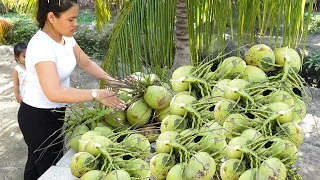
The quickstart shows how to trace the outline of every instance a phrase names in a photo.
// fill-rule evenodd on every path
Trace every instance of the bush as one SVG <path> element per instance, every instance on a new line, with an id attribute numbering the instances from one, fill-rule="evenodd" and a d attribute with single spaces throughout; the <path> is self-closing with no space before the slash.
<path id="1" fill-rule="evenodd" d="M 308 56 L 305 60 L 305 62 L 303 65 L 302 72 L 302 76 L 309 85 L 314 86 L 318 88 L 320 88 L 320 51 L 315 51 L 309 58 Z"/>
<path id="2" fill-rule="evenodd" d="M 25 15 L 19 15 L 15 14 L 13 18 L 12 16 L 14 15 L 10 14 L 5 14 L 4 17 L 6 18 L 11 17 L 10 20 L 13 24 L 12 28 L 7 31 L 4 36 L 4 44 L 10 45 L 14 44 L 18 42 L 29 42 L 29 41 L 33 35 L 37 32 L 38 28 L 37 29 L 37 24 L 33 19 L 29 18 Z"/>
<path id="3" fill-rule="evenodd" d="M 103 58 L 106 54 L 107 48 L 108 46 L 107 37 L 103 36 L 101 38 L 100 36 L 94 28 L 89 26 L 83 26 L 78 28 L 74 36 L 78 44 L 88 56 L 89 56 L 96 59 L 102 60 Z"/>
<path id="4" fill-rule="evenodd" d="M 320 31 L 320 15 L 318 14 L 311 14 L 311 17 L 310 22 L 308 28 L 309 32 L 312 34 L 318 34 Z M 307 12 L 305 15 L 305 20 L 308 14 Z"/>

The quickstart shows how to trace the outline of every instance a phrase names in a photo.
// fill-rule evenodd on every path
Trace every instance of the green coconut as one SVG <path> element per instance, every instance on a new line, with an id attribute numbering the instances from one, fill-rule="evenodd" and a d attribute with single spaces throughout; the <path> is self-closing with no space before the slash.
<path id="1" fill-rule="evenodd" d="M 191 157 L 186 166 L 186 172 L 185 170 L 186 178 L 188 180 L 211 180 L 214 175 L 216 171 L 216 163 L 215 161 L 208 153 L 204 152 L 199 152 L 197 153 Z"/>
<path id="2" fill-rule="evenodd" d="M 92 130 L 98 132 L 99 132 L 103 135 L 105 136 L 109 135 L 113 133 L 113 130 L 110 128 L 106 126 L 102 127 L 96 127 Z"/>
<path id="3" fill-rule="evenodd" d="M 152 112 L 152 108 L 150 108 L 146 102 L 142 99 L 140 99 L 135 102 L 131 104 L 128 108 L 126 112 L 127 119 L 129 123 L 130 124 L 137 127 L 140 127 L 146 124 L 149 120 L 151 116 Z"/>
<path id="4" fill-rule="evenodd" d="M 151 73 L 150 76 L 150 81 L 153 86 L 155 83 L 156 83 L 161 81 L 158 75 L 157 75 L 153 73 Z"/>
<path id="5" fill-rule="evenodd" d="M 276 157 L 286 164 L 290 165 L 296 162 L 296 161 L 298 157 L 298 151 L 297 147 L 294 143 L 289 140 L 285 139 L 283 139 L 280 141 L 275 142 L 273 147 L 271 149 L 273 153 L 274 157 Z"/>
<path id="6" fill-rule="evenodd" d="M 279 90 L 271 94 L 270 95 L 270 99 L 269 101 L 270 103 L 275 102 L 282 102 L 286 103 L 289 107 L 294 106 L 295 102 L 294 104 L 294 99 L 289 92 L 283 90 Z"/>
<path id="7" fill-rule="evenodd" d="M 252 168 L 254 169 L 249 169 L 242 173 L 238 180 L 256 180 L 257 178 L 257 168 Z"/>
<path id="8" fill-rule="evenodd" d="M 147 81 L 146 78 L 149 78 L 146 73 L 140 72 L 134 72 L 134 73 L 130 75 L 130 76 L 136 80 L 138 82 L 142 84 L 146 84 Z"/>
<path id="9" fill-rule="evenodd" d="M 197 144 L 199 144 L 200 148 L 199 146 L 200 151 L 206 152 L 216 159 L 220 159 L 224 157 L 225 157 L 226 147 L 227 149 L 227 143 L 225 137 L 221 136 L 217 134 L 211 133 L 213 134 L 208 134 L 203 137 Z"/>
<path id="10" fill-rule="evenodd" d="M 175 94 L 179 93 L 180 92 L 189 90 L 190 83 L 188 82 L 184 82 L 185 78 L 191 74 L 195 69 L 193 66 L 181 66 L 178 68 L 173 72 L 171 82 L 172 88 Z"/>
<path id="11" fill-rule="evenodd" d="M 163 134 L 163 132 L 168 131 L 173 131 L 180 132 L 187 128 L 187 120 L 182 118 L 181 116 L 175 115 L 170 115 L 163 119 L 163 122 L 162 120 L 160 130 Z"/>
<path id="12" fill-rule="evenodd" d="M 197 101 L 197 100 L 194 96 L 183 94 L 179 94 L 181 95 L 175 95 L 172 99 L 170 103 L 170 113 L 173 115 L 178 115 L 183 117 L 187 111 L 185 111 L 187 110 L 183 107 L 188 106 Z"/>
<path id="13" fill-rule="evenodd" d="M 87 172 L 79 179 L 82 180 L 98 180 L 102 178 L 104 174 L 104 173 L 103 171 L 95 170 L 91 170 Z"/>
<path id="14" fill-rule="evenodd" d="M 200 134 L 204 136 L 209 134 L 213 134 L 219 136 L 223 138 L 225 138 L 225 131 L 222 125 L 221 125 L 217 122 L 216 123 L 215 121 L 206 123 L 201 127 L 200 128 Z"/>
<path id="15" fill-rule="evenodd" d="M 158 122 L 162 122 L 164 118 L 170 115 L 171 115 L 170 112 L 170 106 L 169 106 L 165 108 L 160 110 L 155 111 L 155 120 Z"/>
<path id="16" fill-rule="evenodd" d="M 114 170 L 107 174 L 104 178 L 104 180 L 131 180 L 131 178 L 128 172 L 124 170 L 120 170 L 122 169 L 118 170 Z"/>
<path id="17" fill-rule="evenodd" d="M 130 175 L 132 177 L 140 179 L 145 180 L 149 179 L 151 175 L 149 164 L 145 161 L 141 159 L 135 159 L 131 161 L 129 161 L 123 166 L 126 168 L 124 168 Z"/>
<path id="18" fill-rule="evenodd" d="M 276 64 L 283 65 L 286 57 L 289 62 L 289 64 L 295 72 L 299 72 L 301 69 L 302 62 L 300 57 L 298 53 L 294 49 L 285 47 L 280 47 L 282 48 L 276 48 L 274 51 L 275 56 L 275 60 Z"/>
<path id="19" fill-rule="evenodd" d="M 166 153 L 159 153 L 152 157 L 152 158 L 150 161 L 150 167 L 151 175 L 157 179 L 158 180 L 165 180 L 169 171 L 175 164 L 174 156 L 170 155 Z"/>
<path id="20" fill-rule="evenodd" d="M 220 66 L 222 75 L 225 77 L 223 78 L 232 79 L 233 79 L 241 76 L 244 72 L 246 68 L 246 62 L 242 59 L 238 57 L 234 56 L 230 57 L 229 57 L 223 60 Z"/>
<path id="21" fill-rule="evenodd" d="M 273 138 L 268 141 L 270 143 L 271 141 L 271 146 L 267 148 L 269 150 L 270 154 L 274 154 L 272 155 L 277 156 L 279 155 L 286 149 L 285 144 L 283 140 L 284 139 L 278 138 L 280 137 L 276 137 L 274 138 Z"/>
<path id="22" fill-rule="evenodd" d="M 269 158 L 265 160 L 258 169 L 258 172 L 257 179 L 262 180 L 268 180 L 272 179 L 281 180 L 285 180 L 286 178 L 286 170 L 287 172 L 285 165 L 277 158 Z"/>
<path id="23" fill-rule="evenodd" d="M 149 106 L 154 109 L 158 110 L 163 109 L 169 107 L 171 99 L 172 99 L 172 94 L 165 88 L 161 86 L 149 86 L 147 89 L 147 90 L 144 95 L 144 99 Z"/>
<path id="24" fill-rule="evenodd" d="M 173 147 L 170 145 L 167 144 L 175 142 L 176 139 L 180 137 L 179 133 L 174 131 L 167 131 L 162 133 L 161 133 L 158 138 L 156 142 L 156 152 L 161 153 L 170 153 Z"/>
<path id="25" fill-rule="evenodd" d="M 112 112 L 110 114 L 106 115 L 105 119 L 104 120 L 106 123 L 114 128 L 118 128 L 126 125 L 127 124 L 128 124 L 125 111 L 117 110 L 112 110 Z"/>
<path id="26" fill-rule="evenodd" d="M 228 144 L 226 151 L 226 155 L 228 159 L 239 159 L 243 156 L 243 152 L 240 150 L 238 149 L 245 147 L 246 147 L 247 143 L 248 143 L 248 139 L 244 137 L 240 136 L 239 136 L 231 139 Z"/>
<path id="27" fill-rule="evenodd" d="M 245 165 L 238 159 L 229 159 L 223 163 L 220 168 L 220 175 L 222 180 L 235 180 L 239 178 L 241 174 L 245 171 Z"/>
<path id="28" fill-rule="evenodd" d="M 275 102 L 268 105 L 267 110 L 271 111 L 275 113 L 275 115 L 279 115 L 278 119 L 280 123 L 284 123 L 291 122 L 293 121 L 292 108 L 293 107 L 289 107 L 286 103 L 282 102 Z"/>
<path id="29" fill-rule="evenodd" d="M 225 87 L 226 87 L 224 91 L 224 97 L 227 99 L 233 100 L 235 101 L 239 99 L 241 95 L 238 93 L 245 90 L 244 89 L 248 87 L 249 85 L 250 84 L 246 81 L 242 79 L 234 79 L 230 81 L 229 82 Z"/>
<path id="30" fill-rule="evenodd" d="M 77 125 L 73 131 L 73 132 L 72 136 L 76 136 L 81 135 L 89 131 L 90 130 L 87 126 L 83 125 Z"/>
<path id="31" fill-rule="evenodd" d="M 306 116 L 306 106 L 304 102 L 300 99 L 299 98 L 295 98 L 294 104 L 293 115 L 293 122 L 300 123 Z"/>
<path id="32" fill-rule="evenodd" d="M 229 81 L 230 83 L 230 79 L 223 79 L 219 81 L 218 82 L 214 87 L 212 90 L 211 95 L 213 97 L 223 97 L 224 95 L 225 86 L 228 85 Z"/>
<path id="33" fill-rule="evenodd" d="M 272 64 L 275 64 L 276 60 L 275 59 L 275 55 L 271 48 L 268 46 L 264 44 L 258 44 L 253 46 L 247 51 L 247 52 L 245 55 L 245 61 L 246 61 L 248 65 L 252 65 L 258 67 L 264 71 L 267 72 L 273 70 L 274 68 Z"/>
<path id="34" fill-rule="evenodd" d="M 282 124 L 281 128 L 278 128 L 278 132 L 281 134 L 283 139 L 287 139 L 296 144 L 296 145 L 298 148 L 301 144 L 304 138 L 304 136 L 302 128 L 298 124 L 291 122 L 287 123 Z"/>
<path id="35" fill-rule="evenodd" d="M 151 147 L 150 146 L 150 142 L 148 140 L 144 135 L 140 134 L 131 134 L 122 141 L 123 144 L 125 148 L 128 148 L 134 151 L 137 151 L 150 152 Z"/>
<path id="36" fill-rule="evenodd" d="M 251 65 L 247 65 L 245 72 L 243 74 L 242 79 L 243 79 L 249 82 L 263 82 L 268 81 L 268 78 L 265 72 L 259 68 Z"/>
<path id="37" fill-rule="evenodd" d="M 184 174 L 185 174 L 184 170 L 185 172 L 186 163 L 184 162 L 182 163 L 180 163 L 173 166 L 169 171 L 167 175 L 166 180 L 184 180 L 185 178 Z"/>
<path id="38" fill-rule="evenodd" d="M 108 138 L 104 136 L 100 135 L 96 135 L 87 140 L 79 140 L 79 151 L 83 152 L 87 152 L 95 156 L 96 156 L 101 152 L 99 148 L 107 147 L 108 146 L 112 144 L 112 141 Z"/>
<path id="39" fill-rule="evenodd" d="M 85 152 L 79 152 L 72 156 L 72 158 L 70 164 L 71 173 L 75 176 L 80 178 L 82 176 L 88 171 L 96 169 L 97 163 L 94 156 L 92 154 Z"/>
<path id="40" fill-rule="evenodd" d="M 256 140 L 261 140 L 263 139 L 263 135 L 257 130 L 253 129 L 247 129 L 245 130 L 241 133 L 241 137 L 246 137 L 244 138 L 248 139 L 248 143 L 258 141 Z"/>
<path id="41" fill-rule="evenodd" d="M 70 144 L 69 142 L 71 148 L 76 152 L 79 152 L 79 140 L 81 140 L 81 136 L 83 135 L 79 135 L 74 137 L 70 140 Z"/>
<path id="42" fill-rule="evenodd" d="M 223 125 L 224 122 L 227 117 L 231 112 L 234 108 L 236 103 L 234 101 L 230 100 L 221 100 L 215 105 L 213 115 L 214 113 L 214 119 L 221 125 Z"/>
<path id="43" fill-rule="evenodd" d="M 88 140 L 95 136 L 99 136 L 103 135 L 99 132 L 95 131 L 89 131 L 85 133 L 81 136 L 81 140 L 87 141 Z"/>

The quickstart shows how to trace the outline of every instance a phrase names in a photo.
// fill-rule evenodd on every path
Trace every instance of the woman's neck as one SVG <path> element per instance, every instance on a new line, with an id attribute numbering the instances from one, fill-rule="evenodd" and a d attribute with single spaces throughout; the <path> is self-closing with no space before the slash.
<path id="1" fill-rule="evenodd" d="M 51 26 L 46 23 L 44 27 L 41 30 L 45 33 L 55 41 L 60 44 L 64 44 L 64 42 L 61 34 L 57 33 L 52 26 Z"/>

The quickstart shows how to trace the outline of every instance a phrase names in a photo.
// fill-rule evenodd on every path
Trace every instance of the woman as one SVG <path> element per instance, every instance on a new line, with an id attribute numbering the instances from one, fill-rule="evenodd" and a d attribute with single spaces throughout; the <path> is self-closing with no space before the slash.
<path id="1" fill-rule="evenodd" d="M 74 103 L 94 100 L 99 101 L 106 106 L 121 109 L 125 109 L 125 103 L 117 98 L 114 92 L 106 90 L 89 90 L 70 88 L 70 75 L 77 63 L 84 71 L 95 77 L 104 80 L 109 84 L 115 80 L 102 70 L 99 66 L 92 62 L 77 44 L 73 37 L 77 24 L 77 18 L 79 14 L 79 8 L 76 0 L 38 0 L 37 20 L 39 24 L 39 31 L 33 36 L 28 45 L 26 55 L 27 83 L 22 103 L 18 113 L 18 122 L 28 148 L 28 158 L 25 169 L 24 180 L 36 180 L 52 165 L 62 156 L 62 143 L 57 143 L 53 146 L 48 146 L 50 142 L 58 136 L 63 122 L 58 120 L 64 116 L 65 107 L 66 103 Z M 44 151 L 35 151 L 39 148 L 50 147 Z"/>

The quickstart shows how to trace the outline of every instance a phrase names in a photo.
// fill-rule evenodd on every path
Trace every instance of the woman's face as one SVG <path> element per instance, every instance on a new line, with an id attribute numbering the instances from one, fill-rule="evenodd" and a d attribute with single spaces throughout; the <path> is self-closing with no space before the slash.
<path id="1" fill-rule="evenodd" d="M 72 37 L 74 34 L 75 30 L 77 26 L 77 18 L 79 15 L 79 6 L 76 4 L 74 4 L 71 8 L 64 12 L 60 14 L 60 17 L 58 17 L 54 16 L 52 24 L 55 30 L 56 31 L 63 36 L 70 37 Z"/>

